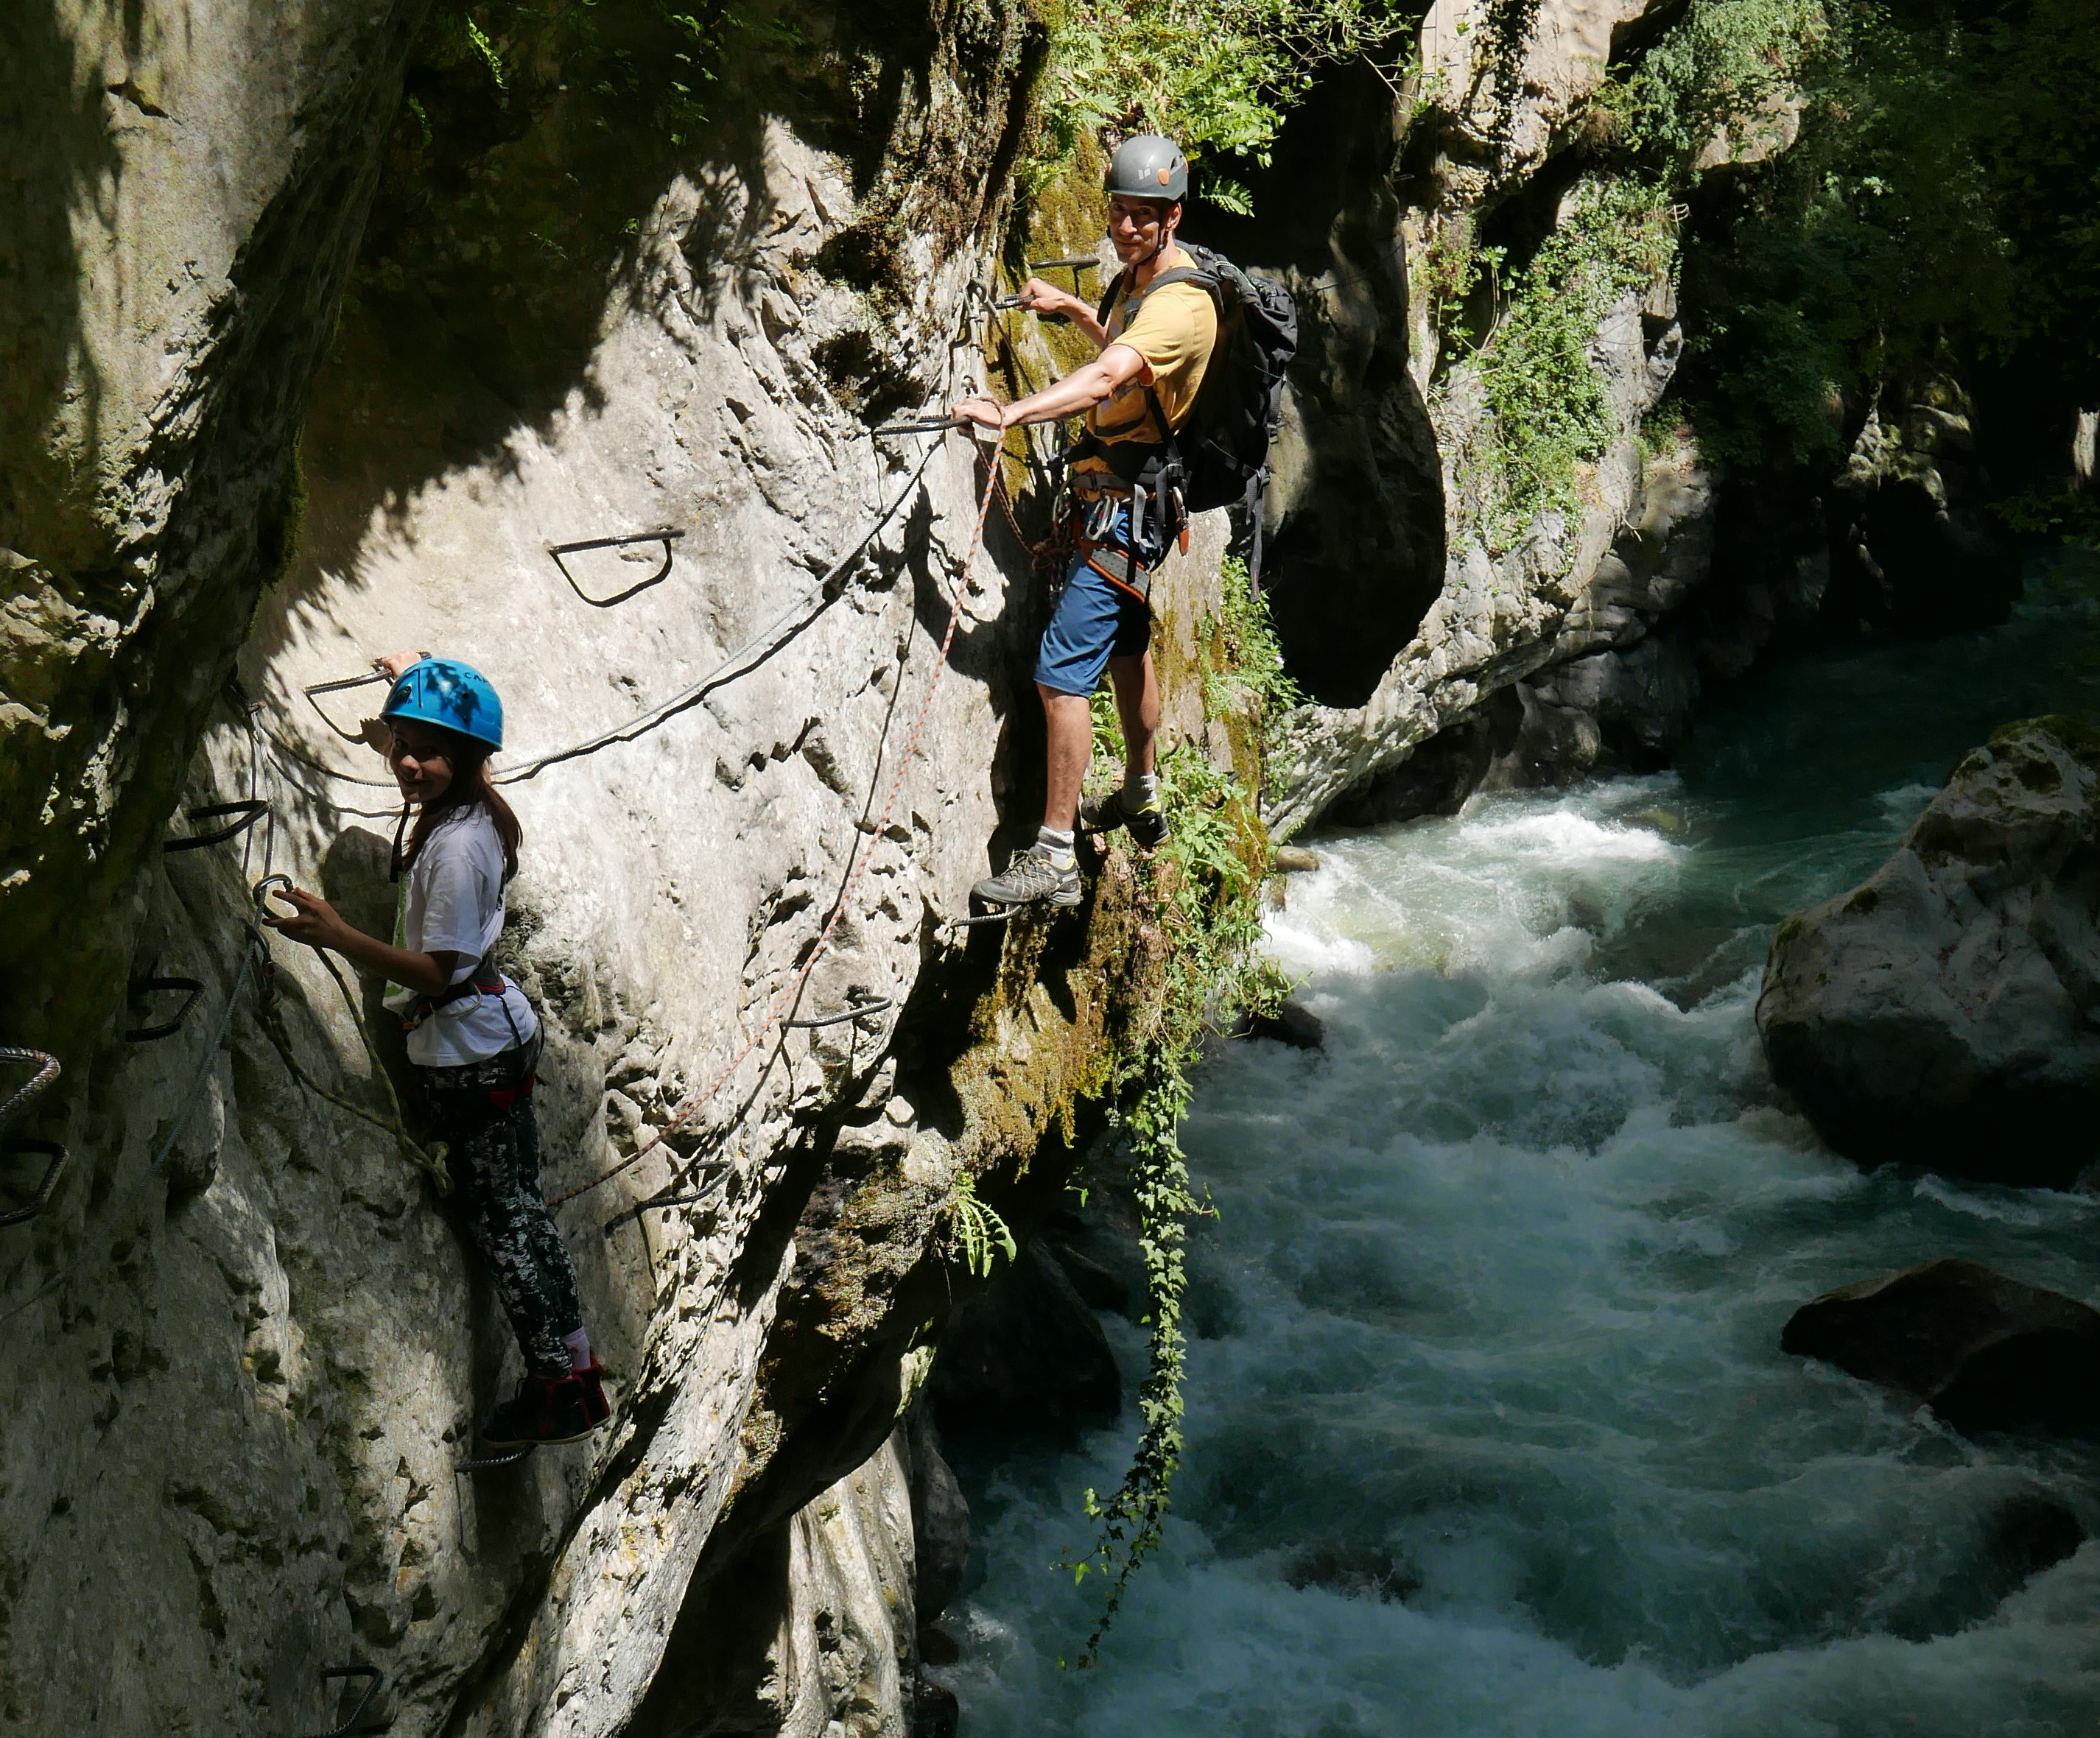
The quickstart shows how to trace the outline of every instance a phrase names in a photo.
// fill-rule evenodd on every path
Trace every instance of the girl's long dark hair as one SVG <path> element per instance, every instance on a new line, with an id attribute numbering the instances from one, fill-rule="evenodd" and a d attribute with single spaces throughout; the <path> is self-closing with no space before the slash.
<path id="1" fill-rule="evenodd" d="M 393 849 L 390 873 L 395 881 L 412 865 L 435 827 L 455 812 L 479 803 L 488 809 L 503 849 L 505 883 L 516 875 L 523 830 L 519 821 L 489 776 L 487 762 L 492 750 L 486 744 L 440 726 L 424 726 L 443 739 L 452 776 L 443 794 L 417 810 L 412 831 L 408 829 L 409 807 L 404 805 Z M 408 834 L 404 849 L 401 835 Z"/>

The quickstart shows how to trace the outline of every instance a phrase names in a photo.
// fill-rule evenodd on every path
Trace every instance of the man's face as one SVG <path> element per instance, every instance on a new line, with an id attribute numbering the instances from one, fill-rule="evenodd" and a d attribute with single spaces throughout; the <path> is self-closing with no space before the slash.
<path id="1" fill-rule="evenodd" d="M 1149 256 L 1158 249 L 1162 242 L 1162 227 L 1169 237 L 1178 223 L 1179 203 L 1116 195 L 1111 197 L 1108 203 L 1109 234 L 1119 259 L 1127 265 Z"/>

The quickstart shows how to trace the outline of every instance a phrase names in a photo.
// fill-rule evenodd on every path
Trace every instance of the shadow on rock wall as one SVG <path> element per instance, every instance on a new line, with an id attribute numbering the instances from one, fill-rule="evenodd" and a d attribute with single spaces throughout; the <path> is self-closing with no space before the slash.
<path id="1" fill-rule="evenodd" d="M 1400 143 L 1396 106 L 1390 88 L 1365 66 L 1342 67 L 1294 114 L 1277 143 L 1272 166 L 1249 175 L 1255 216 L 1238 218 L 1198 207 L 1187 226 L 1192 239 L 1215 245 L 1243 264 L 1281 276 L 1299 300 L 1300 338 L 1285 430 L 1273 458 L 1264 581 L 1289 671 L 1314 699 L 1338 708 L 1362 704 L 1420 623 L 1443 584 L 1445 514 L 1439 456 L 1426 409 L 1408 368 L 1408 296 L 1401 227 L 1403 210 L 1390 177 Z"/>

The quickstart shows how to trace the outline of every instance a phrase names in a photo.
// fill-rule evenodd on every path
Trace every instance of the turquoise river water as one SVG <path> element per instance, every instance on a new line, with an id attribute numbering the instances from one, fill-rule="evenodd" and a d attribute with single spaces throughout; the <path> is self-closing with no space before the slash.
<path id="1" fill-rule="evenodd" d="M 1678 773 L 1475 801 L 1458 816 L 1318 842 L 1323 867 L 1293 880 L 1269 942 L 1329 1031 L 1324 1052 L 1224 1044 L 1206 1065 L 1183 1143 L 1219 1210 L 1193 1239 L 1187 1449 L 1165 1550 L 1144 1573 L 1092 1671 L 1060 1670 L 1088 1632 L 1099 1593 L 1051 1566 L 1088 1539 L 1081 1492 L 1117 1483 L 1136 1434 L 1132 1417 L 1070 1442 L 956 1445 L 975 1524 L 970 1584 L 944 1620 L 964 1657 L 938 1674 L 962 1700 L 964 1735 L 1409 1735 L 1409 1738 L 2061 1734 L 2100 1731 L 2100 1452 L 2049 1440 L 1964 1440 L 1889 1394 L 1778 1350 L 1786 1316 L 1817 1291 L 1946 1254 L 2100 1300 L 2100 1200 L 1970 1187 L 1895 1168 L 1868 1176 L 1827 1152 L 1775 1096 L 1759 1053 L 1752 1006 L 1776 920 L 1858 880 L 1882 860 L 1961 754 L 2009 717 L 2098 704 L 2090 607 L 2030 589 L 2030 604 L 2002 629 L 1928 645 L 1874 645 L 1778 667 L 1742 705 L 1711 711 Z M 2010 1592 L 1984 1541 L 2005 1503 L 2040 1491 L 2073 1508 L 2096 1540 Z M 1131 1388 L 1143 1370 L 1141 1330 L 1109 1318 Z"/>

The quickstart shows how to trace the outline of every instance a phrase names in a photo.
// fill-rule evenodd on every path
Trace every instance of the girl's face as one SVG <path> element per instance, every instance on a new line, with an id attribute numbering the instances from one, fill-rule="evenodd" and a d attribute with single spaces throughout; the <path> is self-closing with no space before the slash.
<path id="1" fill-rule="evenodd" d="M 393 724 L 387 761 L 406 802 L 426 804 L 441 798 L 452 781 L 453 773 L 448 751 L 436 730 L 408 720 Z"/>

